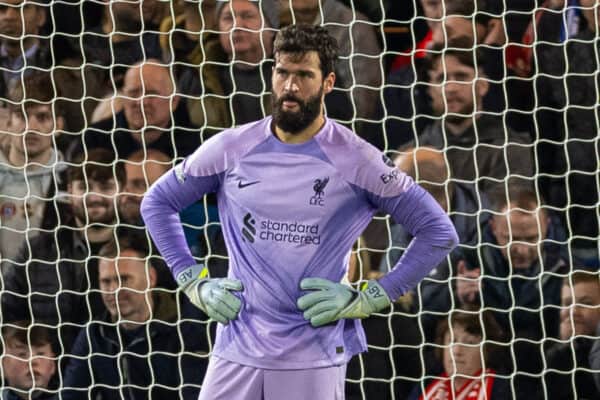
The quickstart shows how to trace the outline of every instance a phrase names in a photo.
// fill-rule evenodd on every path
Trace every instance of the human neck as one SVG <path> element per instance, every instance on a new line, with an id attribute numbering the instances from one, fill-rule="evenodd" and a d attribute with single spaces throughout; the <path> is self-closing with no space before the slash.
<path id="1" fill-rule="evenodd" d="M 466 130 L 472 126 L 474 122 L 471 116 L 464 118 L 447 120 L 449 119 L 444 119 L 444 124 L 446 129 L 452 136 L 457 137 L 461 136 Z M 474 118 L 478 118 L 478 114 L 477 116 Z"/>
<path id="2" fill-rule="evenodd" d="M 113 236 L 114 232 L 111 226 L 98 225 L 94 223 L 86 224 L 78 218 L 76 220 L 78 227 L 86 227 L 86 237 L 89 242 L 94 244 L 99 243 L 103 243 L 109 241 Z"/>
<path id="3" fill-rule="evenodd" d="M 453 386 L 453 390 L 456 391 L 460 390 L 468 380 L 467 378 L 457 376 L 452 378 Z"/>
<path id="4" fill-rule="evenodd" d="M 137 142 L 141 145 L 149 145 L 157 141 L 161 136 L 163 132 L 159 129 L 153 128 L 146 128 L 136 131 L 130 131 L 131 137 Z M 162 129 L 166 129 L 165 125 Z"/>
<path id="5" fill-rule="evenodd" d="M 325 122 L 325 119 L 322 110 L 319 115 L 308 127 L 301 131 L 297 133 L 293 133 L 287 132 L 280 128 L 279 126 L 275 125 L 275 133 L 278 139 L 284 143 L 291 144 L 298 144 L 306 142 L 313 138 L 321 129 Z"/>
<path id="6" fill-rule="evenodd" d="M 150 310 L 152 309 L 153 305 L 153 301 L 151 296 L 146 297 L 148 307 L 143 307 L 143 309 L 138 310 L 122 318 L 127 321 L 122 321 L 119 325 L 125 330 L 133 330 L 139 327 L 150 320 L 151 316 Z"/>
<path id="7" fill-rule="evenodd" d="M 261 56 L 262 51 L 259 52 L 249 51 L 242 53 L 236 53 L 236 56 L 230 59 L 234 67 L 239 70 L 251 70 L 257 68 L 257 65 L 265 58 Z"/>
<path id="8" fill-rule="evenodd" d="M 34 171 L 48 164 L 52 156 L 53 152 L 51 148 L 48 149 L 34 156 L 30 156 L 23 152 L 18 151 L 15 146 L 11 146 L 8 156 L 8 160 L 11 165 L 15 167 L 25 167 L 29 171 Z"/>
<path id="9" fill-rule="evenodd" d="M 34 46 L 39 42 L 38 38 L 28 36 L 22 40 L 5 40 L 3 43 L 4 49 L 5 47 L 6 52 L 10 58 L 16 58 L 20 56 Z M 20 46 L 22 42 L 22 47 Z"/>

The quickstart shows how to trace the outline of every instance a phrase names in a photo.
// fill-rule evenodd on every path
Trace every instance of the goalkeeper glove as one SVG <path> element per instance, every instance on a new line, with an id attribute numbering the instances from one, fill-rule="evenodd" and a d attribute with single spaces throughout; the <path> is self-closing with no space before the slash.
<path id="1" fill-rule="evenodd" d="M 304 278 L 300 285 L 302 289 L 315 291 L 298 298 L 297 306 L 304 312 L 304 318 L 311 321 L 312 326 L 317 327 L 345 318 L 364 318 L 389 306 L 391 302 L 387 294 L 377 281 L 371 280 L 361 292 L 345 285 L 320 278 Z"/>
<path id="2" fill-rule="evenodd" d="M 223 324 L 227 324 L 230 321 L 236 318 L 241 308 L 241 300 L 229 291 L 243 291 L 243 284 L 238 280 L 223 278 L 205 278 L 208 274 L 207 268 L 202 265 L 195 265 L 179 273 L 176 278 L 181 288 L 188 297 L 192 303 L 203 311 L 211 318 Z"/>

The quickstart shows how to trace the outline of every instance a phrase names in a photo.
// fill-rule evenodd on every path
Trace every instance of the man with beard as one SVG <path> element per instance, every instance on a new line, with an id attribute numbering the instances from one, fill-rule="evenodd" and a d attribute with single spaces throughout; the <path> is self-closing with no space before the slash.
<path id="1" fill-rule="evenodd" d="M 142 202 L 142 214 L 149 231 L 180 286 L 193 303 L 218 322 L 217 337 L 200 396 L 201 400 L 218 398 L 237 399 L 343 399 L 346 364 L 353 355 L 366 350 L 365 336 L 359 320 L 384 309 L 415 285 L 448 254 L 459 239 L 447 215 L 430 195 L 391 163 L 382 153 L 346 128 L 325 117 L 323 104 L 325 96 L 332 91 L 335 81 L 334 66 L 338 49 L 336 41 L 322 26 L 293 25 L 280 30 L 274 42 L 275 63 L 271 79 L 273 89 L 272 116 L 222 132 L 208 140 L 192 155 L 162 177 L 152 186 Z M 378 209 L 389 213 L 415 237 L 394 270 L 379 279 L 365 283 L 362 292 L 340 282 L 345 275 L 352 246 Z M 229 278 L 209 278 L 205 266 L 196 264 L 186 244 L 178 212 L 211 191 L 217 194 L 219 211 L 229 255 Z"/>
<path id="2" fill-rule="evenodd" d="M 2 300 L 2 313 L 4 322 L 23 320 L 30 320 L 34 323 L 44 323 L 58 327 L 64 352 L 68 352 L 78 329 L 84 324 L 95 318 L 102 309 L 101 300 L 88 292 L 97 288 L 97 255 L 101 246 L 114 237 L 115 209 L 114 200 L 117 188 L 125 183 L 125 175 L 122 164 L 112 165 L 112 155 L 109 151 L 97 149 L 79 157 L 67 171 L 67 196 L 72 215 L 60 215 L 61 226 L 55 231 L 43 232 L 22 246 L 15 260 L 6 260 L 2 266 L 4 293 Z"/>
<path id="3" fill-rule="evenodd" d="M 450 178 L 477 185 L 480 190 L 490 191 L 494 185 L 499 184 L 503 186 L 508 178 L 515 175 L 532 179 L 534 171 L 531 140 L 528 134 L 515 131 L 506 126 L 502 117 L 486 112 L 482 105 L 489 86 L 486 76 L 480 65 L 481 57 L 474 57 L 473 50 L 461 50 L 467 47 L 450 43 L 450 47 L 462 49 L 446 50 L 435 55 L 431 60 L 429 93 L 432 99 L 432 108 L 439 118 L 420 133 L 415 144 L 422 146 L 431 146 L 438 149 L 447 149 L 446 155 L 450 168 Z"/>

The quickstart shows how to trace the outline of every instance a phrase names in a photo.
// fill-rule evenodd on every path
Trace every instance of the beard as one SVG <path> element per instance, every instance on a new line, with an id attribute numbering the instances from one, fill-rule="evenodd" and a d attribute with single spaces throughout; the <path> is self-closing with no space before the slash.
<path id="1" fill-rule="evenodd" d="M 272 97 L 272 117 L 276 125 L 284 131 L 292 134 L 296 134 L 301 132 L 313 123 L 319 115 L 321 108 L 323 89 L 322 85 L 318 93 L 314 96 L 309 97 L 305 102 L 289 93 L 278 98 L 274 93 Z M 294 101 L 298 103 L 300 110 L 296 112 L 283 110 L 283 101 Z"/>
<path id="2" fill-rule="evenodd" d="M 114 223 L 116 217 L 114 207 L 110 201 L 105 201 L 107 202 L 89 203 L 85 205 L 83 203 L 77 204 L 72 204 L 72 211 L 77 220 L 84 224 L 88 221 L 90 225 L 94 223 L 101 224 L 105 224 L 109 225 Z M 104 207 L 103 212 L 93 211 L 87 209 L 91 207 L 95 205 Z"/>

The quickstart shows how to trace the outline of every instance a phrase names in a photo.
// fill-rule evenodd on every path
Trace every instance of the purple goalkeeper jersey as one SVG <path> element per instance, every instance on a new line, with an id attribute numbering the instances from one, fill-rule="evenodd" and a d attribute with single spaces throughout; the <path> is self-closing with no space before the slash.
<path id="1" fill-rule="evenodd" d="M 303 369 L 344 364 L 355 354 L 366 350 L 366 339 L 359 320 L 344 319 L 323 327 L 313 328 L 296 306 L 297 299 L 308 292 L 300 290 L 300 280 L 309 277 L 319 277 L 340 283 L 346 273 L 352 246 L 377 211 L 383 209 L 415 236 L 396 268 L 378 281 L 393 301 L 413 287 L 437 265 L 457 243 L 456 233 L 447 215 L 428 193 L 397 168 L 378 150 L 344 127 L 328 119 L 318 134 L 303 144 L 286 144 L 277 139 L 271 128 L 272 118 L 268 117 L 259 121 L 224 131 L 208 140 L 195 152 L 154 184 L 143 200 L 142 213 L 148 229 L 175 276 L 195 263 L 186 244 L 177 212 L 209 192 L 216 192 L 223 233 L 229 253 L 229 277 L 240 280 L 244 287 L 243 292 L 232 292 L 242 300 L 242 307 L 237 319 L 218 327 L 214 354 L 229 361 L 265 369 Z"/>

